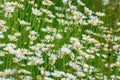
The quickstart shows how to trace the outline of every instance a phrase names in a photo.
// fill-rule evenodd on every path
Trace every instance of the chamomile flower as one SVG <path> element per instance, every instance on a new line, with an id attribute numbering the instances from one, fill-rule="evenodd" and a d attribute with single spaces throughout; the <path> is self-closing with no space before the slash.
<path id="1" fill-rule="evenodd" d="M 55 34 L 55 38 L 58 39 L 62 39 L 62 35 L 60 34 Z"/>
<path id="2" fill-rule="evenodd" d="M 41 4 L 49 6 L 53 5 L 55 4 L 51 1 L 49 0 L 45 0 L 41 2 L 43 3 Z"/>
<path id="3" fill-rule="evenodd" d="M 86 6 L 85 5 L 81 0 L 77 0 L 77 3 L 82 6 Z"/>
<path id="4" fill-rule="evenodd" d="M 32 13 L 36 16 L 41 16 L 42 14 L 42 12 L 41 12 L 37 9 L 32 8 Z"/>
<path id="5" fill-rule="evenodd" d="M 40 49 L 44 48 L 45 46 L 45 44 L 41 43 L 43 44 L 39 43 L 35 45 Z"/>
<path id="6" fill-rule="evenodd" d="M 14 7 L 8 7 L 4 9 L 7 11 L 5 12 L 10 13 L 14 12 Z"/>
<path id="7" fill-rule="evenodd" d="M 97 12 L 96 11 L 96 15 L 101 17 L 106 15 L 104 14 L 106 13 Z"/>
<path id="8" fill-rule="evenodd" d="M 5 77 L 5 72 L 0 71 L 0 77 Z"/>
<path id="9" fill-rule="evenodd" d="M 62 0 L 63 4 L 67 4 L 68 0 Z"/>
<path id="10" fill-rule="evenodd" d="M 15 32 L 14 35 L 18 37 L 19 36 L 21 36 L 21 33 L 19 32 Z"/>
<path id="11" fill-rule="evenodd" d="M 10 76 L 14 74 L 16 71 L 16 69 L 6 69 L 4 70 L 5 74 Z"/>
<path id="12" fill-rule="evenodd" d="M 17 51 L 18 54 L 26 54 L 27 53 L 27 49 L 20 49 L 20 47 Z"/>
<path id="13" fill-rule="evenodd" d="M 64 14 L 58 13 L 56 13 L 56 15 L 59 19 L 60 18 L 64 17 Z"/>
<path id="14" fill-rule="evenodd" d="M 102 0 L 103 5 L 108 5 L 109 4 L 109 0 Z"/>
<path id="15" fill-rule="evenodd" d="M 0 27 L 5 27 L 6 21 L 2 20 L 0 20 Z"/>
<path id="16" fill-rule="evenodd" d="M 20 69 L 19 71 L 18 69 L 18 73 L 29 74 L 31 74 L 31 72 L 23 69 Z"/>
<path id="17" fill-rule="evenodd" d="M 30 23 L 23 20 L 19 20 L 19 23 L 24 26 L 26 26 L 30 25 Z"/>
<path id="18" fill-rule="evenodd" d="M 62 77 L 62 72 L 60 71 L 53 71 L 55 72 L 51 73 L 52 76 L 56 78 L 61 77 Z"/>
<path id="19" fill-rule="evenodd" d="M 12 35 L 8 35 L 9 40 L 12 41 L 17 41 L 18 40 L 16 36 Z"/>
<path id="20" fill-rule="evenodd" d="M 46 35 L 45 38 L 48 42 L 53 41 L 54 37 L 50 35 Z"/>
<path id="21" fill-rule="evenodd" d="M 70 37 L 70 42 L 73 43 L 79 42 L 80 41 L 76 38 L 72 37 Z"/>
<path id="22" fill-rule="evenodd" d="M 0 38 L 4 38 L 4 36 L 1 32 L 0 34 Z"/>
<path id="23" fill-rule="evenodd" d="M 50 23 L 54 22 L 53 21 L 53 20 L 48 18 L 44 18 L 45 22 Z"/>
<path id="24" fill-rule="evenodd" d="M 80 78 L 85 76 L 85 73 L 78 71 L 76 73 L 79 78 L 80 76 Z"/>

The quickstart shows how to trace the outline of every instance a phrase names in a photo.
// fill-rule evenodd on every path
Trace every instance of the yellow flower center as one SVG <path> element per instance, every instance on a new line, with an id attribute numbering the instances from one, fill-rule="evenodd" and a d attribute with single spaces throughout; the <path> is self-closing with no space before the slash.
<path id="1" fill-rule="evenodd" d="M 4 27 L 6 25 L 2 24 L 1 23 L 1 27 Z"/>
<path id="2" fill-rule="evenodd" d="M 57 36 L 54 38 L 59 39 L 60 39 L 60 36 Z"/>
<path id="3" fill-rule="evenodd" d="M 8 71 L 7 73 L 8 75 L 12 75 L 12 72 Z"/>
<path id="4" fill-rule="evenodd" d="M 53 38 L 49 37 L 48 40 L 51 41 L 52 39 Z"/>
<path id="5" fill-rule="evenodd" d="M 1 71 L 0 76 L 4 77 L 5 75 L 3 71 L 2 73 Z"/>
<path id="6" fill-rule="evenodd" d="M 12 9 L 8 9 L 7 11 L 8 13 L 12 12 Z"/>
<path id="7" fill-rule="evenodd" d="M 90 23 L 91 25 L 95 25 L 95 21 L 91 20 Z"/>
<path id="8" fill-rule="evenodd" d="M 20 50 L 20 53 L 23 54 L 25 53 L 25 50 Z"/>
<path id="9" fill-rule="evenodd" d="M 74 70 L 78 70 L 78 67 L 76 66 L 73 67 Z"/>
<path id="10" fill-rule="evenodd" d="M 45 1 L 46 3 L 46 5 L 51 5 L 51 2 L 47 0 Z"/>
<path id="11" fill-rule="evenodd" d="M 38 46 L 40 49 L 44 47 L 41 45 Z"/>
<path id="12" fill-rule="evenodd" d="M 83 74 L 80 74 L 79 72 L 78 77 L 83 77 Z"/>

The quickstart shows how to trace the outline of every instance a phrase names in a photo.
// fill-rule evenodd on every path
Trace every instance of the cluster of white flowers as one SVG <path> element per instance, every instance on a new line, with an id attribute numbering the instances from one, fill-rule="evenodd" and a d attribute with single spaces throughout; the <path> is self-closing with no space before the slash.
<path id="1" fill-rule="evenodd" d="M 109 67 L 111 72 L 110 77 L 113 80 L 120 80 L 120 74 L 119 76 L 120 70 L 119 68 L 120 64 L 120 47 L 119 42 L 120 38 L 119 35 L 114 35 L 112 29 L 108 27 L 101 26 L 105 23 L 99 18 L 107 15 L 102 12 L 95 12 L 88 8 L 86 4 L 81 0 L 60 0 L 61 7 L 58 1 L 52 0 L 20 0 L 15 2 L 6 2 L 5 7 L 3 10 L 0 9 L 1 12 L 5 12 L 4 19 L 0 18 L 0 80 L 108 80 L 107 71 Z M 109 2 L 109 0 L 102 0 L 103 5 L 107 5 Z M 111 63 L 107 64 L 108 59 L 109 61 L 108 57 L 110 57 Z M 120 29 L 113 30 L 119 33 Z M 116 26 L 119 26 L 120 24 L 118 21 Z"/>

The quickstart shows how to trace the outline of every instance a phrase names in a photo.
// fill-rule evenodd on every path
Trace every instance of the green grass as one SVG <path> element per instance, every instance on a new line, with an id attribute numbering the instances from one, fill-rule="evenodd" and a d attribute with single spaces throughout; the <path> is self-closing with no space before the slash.
<path id="1" fill-rule="evenodd" d="M 65 79 L 72 80 L 119 80 L 120 74 L 120 63 L 119 59 L 120 55 L 120 44 L 119 39 L 115 41 L 115 38 L 119 38 L 120 34 L 119 25 L 116 24 L 119 22 L 119 15 L 118 15 L 120 11 L 115 0 L 110 0 L 109 4 L 103 5 L 102 0 L 97 0 L 93 2 L 92 0 L 81 0 L 86 6 L 79 5 L 76 0 L 70 0 L 73 1 L 69 4 L 63 4 L 62 0 L 58 1 L 54 0 L 50 0 L 55 4 L 49 6 L 42 4 L 42 0 L 33 0 L 34 4 L 30 4 L 30 0 L 24 0 L 24 2 L 21 0 L 17 1 L 17 4 L 14 4 L 15 0 L 9 0 L 11 5 L 5 5 L 6 9 L 11 7 L 15 10 L 11 13 L 7 13 L 7 16 L 11 14 L 11 17 L 6 17 L 5 15 L 8 10 L 4 10 L 4 6 L 0 8 L 0 61 L 4 61 L 0 65 L 0 80 L 7 79 L 14 80 L 67 80 Z M 37 9 L 38 13 L 39 15 L 39 11 L 43 13 L 41 14 L 43 15 L 37 16 L 32 12 L 32 8 Z M 99 14 L 105 13 L 105 16 L 99 17 L 95 12 L 102 12 Z M 63 14 L 64 17 L 58 17 L 56 13 Z M 43 11 L 43 9 L 49 10 L 51 13 L 44 13 L 48 11 Z M 85 13 L 85 7 L 90 9 Z M 23 8 L 17 7 L 22 3 Z M 55 7 L 61 8 L 61 10 L 56 10 Z M 103 21 L 103 24 L 99 24 L 98 21 Z M 4 1 L 0 1 L 0 5 L 2 5 Z M 56 16 L 53 18 L 49 15 Z M 23 20 L 23 24 L 19 22 Z M 86 22 L 86 25 L 81 22 Z M 5 36 L 2 39 L 1 35 Z M 116 14 L 117 18 L 114 18 Z M 50 19 L 53 22 L 49 22 Z M 102 29 L 106 27 L 108 29 Z M 59 20 L 64 20 L 60 22 Z M 90 12 L 92 12 L 90 16 Z M 1 21 L 7 22 L 5 23 Z"/>

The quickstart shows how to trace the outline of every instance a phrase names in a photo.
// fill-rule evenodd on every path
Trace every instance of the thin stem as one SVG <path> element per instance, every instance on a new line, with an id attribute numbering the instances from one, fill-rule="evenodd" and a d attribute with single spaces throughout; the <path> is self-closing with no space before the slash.
<path id="1" fill-rule="evenodd" d="M 4 11 L 6 7 L 5 8 L 6 2 L 6 0 L 4 0 Z"/>

